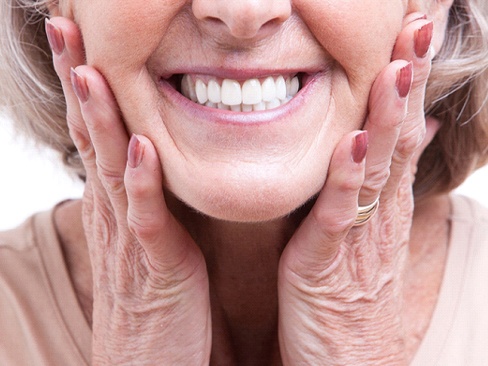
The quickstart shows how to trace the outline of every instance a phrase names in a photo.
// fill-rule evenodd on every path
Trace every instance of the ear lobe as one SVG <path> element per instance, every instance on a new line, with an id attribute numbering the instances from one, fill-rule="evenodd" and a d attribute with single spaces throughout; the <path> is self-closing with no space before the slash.
<path id="1" fill-rule="evenodd" d="M 432 42 L 432 46 L 434 47 L 436 54 L 439 52 L 445 39 L 446 31 L 447 26 L 449 18 L 450 10 L 453 4 L 454 0 L 436 0 L 432 2 L 431 10 L 432 10 L 431 16 L 434 21 L 434 33 Z"/>

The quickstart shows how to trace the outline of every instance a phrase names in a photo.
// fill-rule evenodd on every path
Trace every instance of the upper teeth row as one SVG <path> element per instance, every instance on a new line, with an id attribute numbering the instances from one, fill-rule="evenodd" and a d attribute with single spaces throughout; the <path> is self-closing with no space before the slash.
<path id="1" fill-rule="evenodd" d="M 238 111 L 248 111 L 265 110 L 277 107 L 287 102 L 296 95 L 299 89 L 299 81 L 297 76 L 286 79 L 282 76 L 275 77 L 269 76 L 261 82 L 257 78 L 247 80 L 242 83 L 231 79 L 223 79 L 220 83 L 215 79 L 210 79 L 207 84 L 199 78 L 194 79 L 185 73 L 182 79 L 181 88 L 182 94 L 193 101 L 210 107 Z"/>

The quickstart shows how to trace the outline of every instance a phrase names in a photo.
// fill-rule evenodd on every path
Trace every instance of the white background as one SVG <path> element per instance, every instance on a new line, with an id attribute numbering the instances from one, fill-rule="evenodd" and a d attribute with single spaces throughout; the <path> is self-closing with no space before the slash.
<path id="1" fill-rule="evenodd" d="M 55 204 L 63 199 L 81 197 L 83 186 L 76 178 L 69 177 L 63 170 L 61 164 L 54 154 L 36 149 L 31 142 L 14 136 L 10 124 L 5 119 L 0 117 L 0 231 L 18 225 L 27 217 L 36 212 L 49 209 Z M 458 191 L 463 194 L 476 198 L 488 207 L 488 168 L 483 168 L 471 176 Z"/>

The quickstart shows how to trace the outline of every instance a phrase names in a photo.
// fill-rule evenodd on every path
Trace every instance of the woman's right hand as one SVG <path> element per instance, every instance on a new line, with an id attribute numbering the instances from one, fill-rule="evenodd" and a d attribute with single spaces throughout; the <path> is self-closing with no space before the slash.
<path id="1" fill-rule="evenodd" d="M 84 57 L 80 32 L 73 22 L 64 18 L 53 18 L 45 24 L 53 54 L 54 67 L 61 81 L 67 105 L 67 118 L 70 134 L 82 158 L 86 171 L 86 185 L 83 200 L 83 223 L 92 266 L 94 288 L 92 360 L 95 365 L 209 364 L 211 343 L 211 322 L 207 272 L 204 257 L 190 236 L 171 214 L 166 206 L 162 188 L 162 173 L 160 161 L 151 141 L 145 137 L 133 135 L 130 140 L 120 116 L 113 96 L 103 77 L 93 68 L 83 65 Z"/>

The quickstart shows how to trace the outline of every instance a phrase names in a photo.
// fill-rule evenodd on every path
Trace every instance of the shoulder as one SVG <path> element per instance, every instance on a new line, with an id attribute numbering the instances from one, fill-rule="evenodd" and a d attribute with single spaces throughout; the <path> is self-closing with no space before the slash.
<path id="1" fill-rule="evenodd" d="M 452 195 L 451 198 L 452 211 L 451 216 L 451 221 L 460 222 L 466 222 L 470 223 L 474 225 L 488 222 L 488 208 L 484 206 L 477 201 L 471 198 L 465 196 L 459 195 Z"/>
<path id="2" fill-rule="evenodd" d="M 488 208 L 484 206 L 472 199 L 464 196 L 455 195 L 450 198 L 452 203 L 450 245 L 451 259 L 453 261 L 457 261 L 458 266 L 465 266 L 467 273 L 471 276 L 484 276 L 488 275 L 486 264 L 488 260 Z M 464 259 L 461 263 L 462 257 Z"/>
<path id="3" fill-rule="evenodd" d="M 449 250 L 444 275 L 437 302 L 429 327 L 412 365 L 440 365 L 444 366 L 471 365 L 475 366 L 488 365 L 488 311 L 488 287 L 486 283 L 488 276 L 488 215 L 488 209 L 473 199 L 457 195 L 451 195 L 451 202 Z"/>
<path id="4" fill-rule="evenodd" d="M 0 346 L 0 364 L 19 365 L 89 365 L 91 333 L 80 309 L 65 266 L 63 254 L 55 227 L 52 210 L 33 215 L 17 228 L 0 233 L 0 329 Z"/>
<path id="5" fill-rule="evenodd" d="M 34 238 L 34 215 L 28 219 L 24 223 L 17 227 L 6 231 L 0 232 L 0 251 L 9 250 L 20 251 L 27 250 L 32 247 L 35 241 Z"/>

